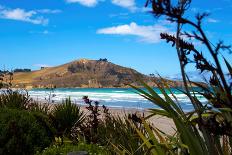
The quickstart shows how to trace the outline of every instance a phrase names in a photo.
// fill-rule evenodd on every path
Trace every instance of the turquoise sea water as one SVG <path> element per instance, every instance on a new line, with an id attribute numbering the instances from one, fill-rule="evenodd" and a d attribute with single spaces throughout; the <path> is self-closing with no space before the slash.
<path id="1" fill-rule="evenodd" d="M 158 107 L 149 101 L 140 96 L 141 95 L 136 94 L 134 89 L 128 88 L 58 88 L 52 91 L 47 89 L 33 89 L 29 91 L 29 95 L 35 100 L 48 100 L 50 95 L 51 97 L 52 95 L 51 99 L 55 102 L 60 102 L 66 98 L 70 97 L 73 102 L 77 104 L 84 104 L 82 100 L 83 95 L 84 96 L 88 96 L 92 100 L 99 101 L 101 105 L 105 105 L 109 107 L 122 108 L 135 108 L 139 109 L 152 108 L 158 108 Z M 192 109 L 192 105 L 190 103 L 189 99 L 181 92 L 175 89 L 171 89 L 177 98 L 181 105 L 185 111 L 188 111 Z M 202 96 L 198 95 L 198 97 L 202 102 L 206 102 L 206 101 Z M 154 88 L 155 91 L 162 96 L 161 92 L 156 88 Z"/>

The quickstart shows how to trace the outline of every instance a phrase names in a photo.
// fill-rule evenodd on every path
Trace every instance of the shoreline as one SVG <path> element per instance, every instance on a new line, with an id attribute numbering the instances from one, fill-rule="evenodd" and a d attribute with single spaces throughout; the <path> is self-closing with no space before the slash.
<path id="1" fill-rule="evenodd" d="M 175 125 L 173 121 L 169 118 L 163 116 L 157 115 L 148 119 L 147 121 L 152 124 L 152 126 L 157 128 L 164 132 L 165 133 L 171 135 L 175 134 Z M 149 115 L 150 114 L 149 109 L 142 109 L 142 110 L 134 108 L 115 108 L 107 107 L 109 109 L 109 113 L 113 116 L 116 116 L 123 117 L 129 114 L 135 114 L 135 113 L 139 116 L 145 116 L 145 117 Z M 78 104 L 79 107 L 80 105 L 80 109 L 85 112 L 88 112 L 86 108 L 87 106 Z M 102 107 L 99 108 L 102 109 Z M 103 112 L 101 111 L 100 111 L 101 113 Z"/>
<path id="2" fill-rule="evenodd" d="M 14 87 L 10 89 L 16 90 L 20 90 L 20 89 L 29 91 L 35 89 L 41 89 L 50 90 L 55 89 L 53 90 L 58 89 L 132 89 L 134 88 L 127 86 L 129 87 L 57 87 L 53 88 L 45 87 Z M 173 88 L 171 89 L 182 88 L 182 86 L 181 86 L 175 86 L 170 88 Z M 155 86 L 151 87 L 155 89 L 160 88 L 156 86 Z M 142 88 L 142 89 L 145 87 L 141 86 L 136 86 L 138 88 Z M 193 86 L 192 88 L 198 88 L 197 86 Z"/>
<path id="3" fill-rule="evenodd" d="M 137 107 L 138 108 L 132 107 L 113 107 L 105 105 L 108 108 L 111 115 L 114 116 L 124 117 L 125 115 L 132 114 L 139 114 L 137 115 L 142 116 L 144 115 L 145 117 L 149 115 L 149 108 L 145 108 Z M 166 133 L 171 135 L 175 133 L 175 126 L 172 120 L 166 117 L 158 116 L 154 116 L 148 119 L 149 122 L 155 127 Z M 43 104 L 49 104 L 51 109 L 55 104 L 59 104 L 63 102 L 59 102 L 55 101 L 54 103 L 49 103 L 45 100 L 33 99 L 32 97 L 32 100 L 38 103 Z M 80 102 L 74 102 L 74 104 L 77 104 L 84 113 L 88 112 L 86 108 L 88 106 L 83 103 L 82 105 Z M 101 105 L 100 103 L 99 107 L 101 108 L 103 104 Z"/>
<path id="4" fill-rule="evenodd" d="M 153 127 L 157 128 L 167 134 L 171 135 L 175 134 L 176 131 L 175 130 L 176 128 L 174 122 L 169 118 L 163 116 L 157 115 L 155 115 L 147 120 Z M 126 116 L 128 116 L 128 114 L 135 114 L 135 113 L 139 116 L 143 116 L 145 117 L 149 115 L 150 114 L 149 109 L 145 109 L 127 108 L 118 108 L 105 106 L 109 109 L 109 113 L 114 117 L 114 116 L 118 116 L 122 118 Z M 76 104 L 81 108 L 79 109 L 85 113 L 83 114 L 87 114 L 90 112 L 85 108 L 89 106 L 81 104 Z M 50 105 L 50 109 L 52 109 L 54 105 L 58 104 L 62 104 L 60 103 L 54 102 L 56 103 L 46 103 Z M 102 114 L 103 112 L 102 110 L 102 106 L 99 106 L 100 113 Z M 45 104 L 44 102 L 40 102 L 40 104 Z"/>

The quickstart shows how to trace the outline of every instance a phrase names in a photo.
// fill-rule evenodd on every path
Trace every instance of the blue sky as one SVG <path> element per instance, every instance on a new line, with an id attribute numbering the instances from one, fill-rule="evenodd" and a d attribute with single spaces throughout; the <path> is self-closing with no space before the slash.
<path id="1" fill-rule="evenodd" d="M 159 73 L 163 75 L 175 74 L 179 72 L 179 66 L 175 50 L 159 39 L 159 32 L 173 32 L 175 27 L 163 19 L 156 19 L 146 12 L 148 9 L 143 8 L 145 0 L 62 0 L 0 0 L 0 55 L 1 59 L 0 66 L 2 70 L 4 65 L 7 69 L 22 68 L 26 68 L 37 69 L 41 66 L 53 66 L 63 64 L 70 61 L 82 58 L 94 59 L 105 58 L 117 64 L 133 68 L 145 74 L 154 73 Z M 204 27 L 210 39 L 215 43 L 219 39 L 223 39 L 228 44 L 232 43 L 232 0 L 220 0 L 220 2 L 215 0 L 195 0 L 189 10 L 188 16 L 193 17 L 195 13 L 205 11 L 210 12 L 211 16 L 206 19 L 204 23 Z M 225 54 L 225 56 L 231 61 L 231 55 Z M 190 72 L 194 70 L 194 67 L 189 67 Z"/>

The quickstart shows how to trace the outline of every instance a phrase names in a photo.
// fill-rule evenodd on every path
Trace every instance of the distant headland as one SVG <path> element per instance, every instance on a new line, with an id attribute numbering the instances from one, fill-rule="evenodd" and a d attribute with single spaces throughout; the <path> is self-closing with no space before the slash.
<path id="1" fill-rule="evenodd" d="M 26 72 L 24 71 L 20 72 L 20 71 L 14 73 L 13 87 L 18 88 L 48 88 L 52 87 L 63 88 L 72 88 L 76 87 L 85 88 L 124 88 L 129 86 L 126 84 L 132 84 L 136 86 L 139 86 L 136 81 L 136 77 L 140 78 L 146 82 L 151 86 L 156 86 L 155 81 L 158 80 L 156 77 L 145 75 L 133 69 L 124 67 L 110 62 L 106 59 L 93 60 L 85 59 L 81 59 L 74 61 L 59 66 L 53 67 L 45 67 L 35 71 L 30 71 Z M 167 80 L 167 82 L 173 86 L 179 86 L 183 83 L 179 81 L 173 81 Z"/>

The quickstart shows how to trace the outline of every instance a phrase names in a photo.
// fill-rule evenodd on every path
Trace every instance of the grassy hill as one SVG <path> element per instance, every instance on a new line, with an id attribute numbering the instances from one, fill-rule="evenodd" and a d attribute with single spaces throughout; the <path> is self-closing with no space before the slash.
<path id="1" fill-rule="evenodd" d="M 133 84 L 138 86 L 136 80 L 135 75 L 138 76 L 151 85 L 155 86 L 154 80 L 156 79 L 142 74 L 132 69 L 120 66 L 104 60 L 92 60 L 82 59 L 75 61 L 62 65 L 54 67 L 45 68 L 40 70 L 29 72 L 14 73 L 13 87 L 34 88 L 44 88 L 53 86 L 58 87 L 68 87 L 99 88 L 103 87 L 107 88 L 112 87 L 127 87 L 127 83 Z"/>

